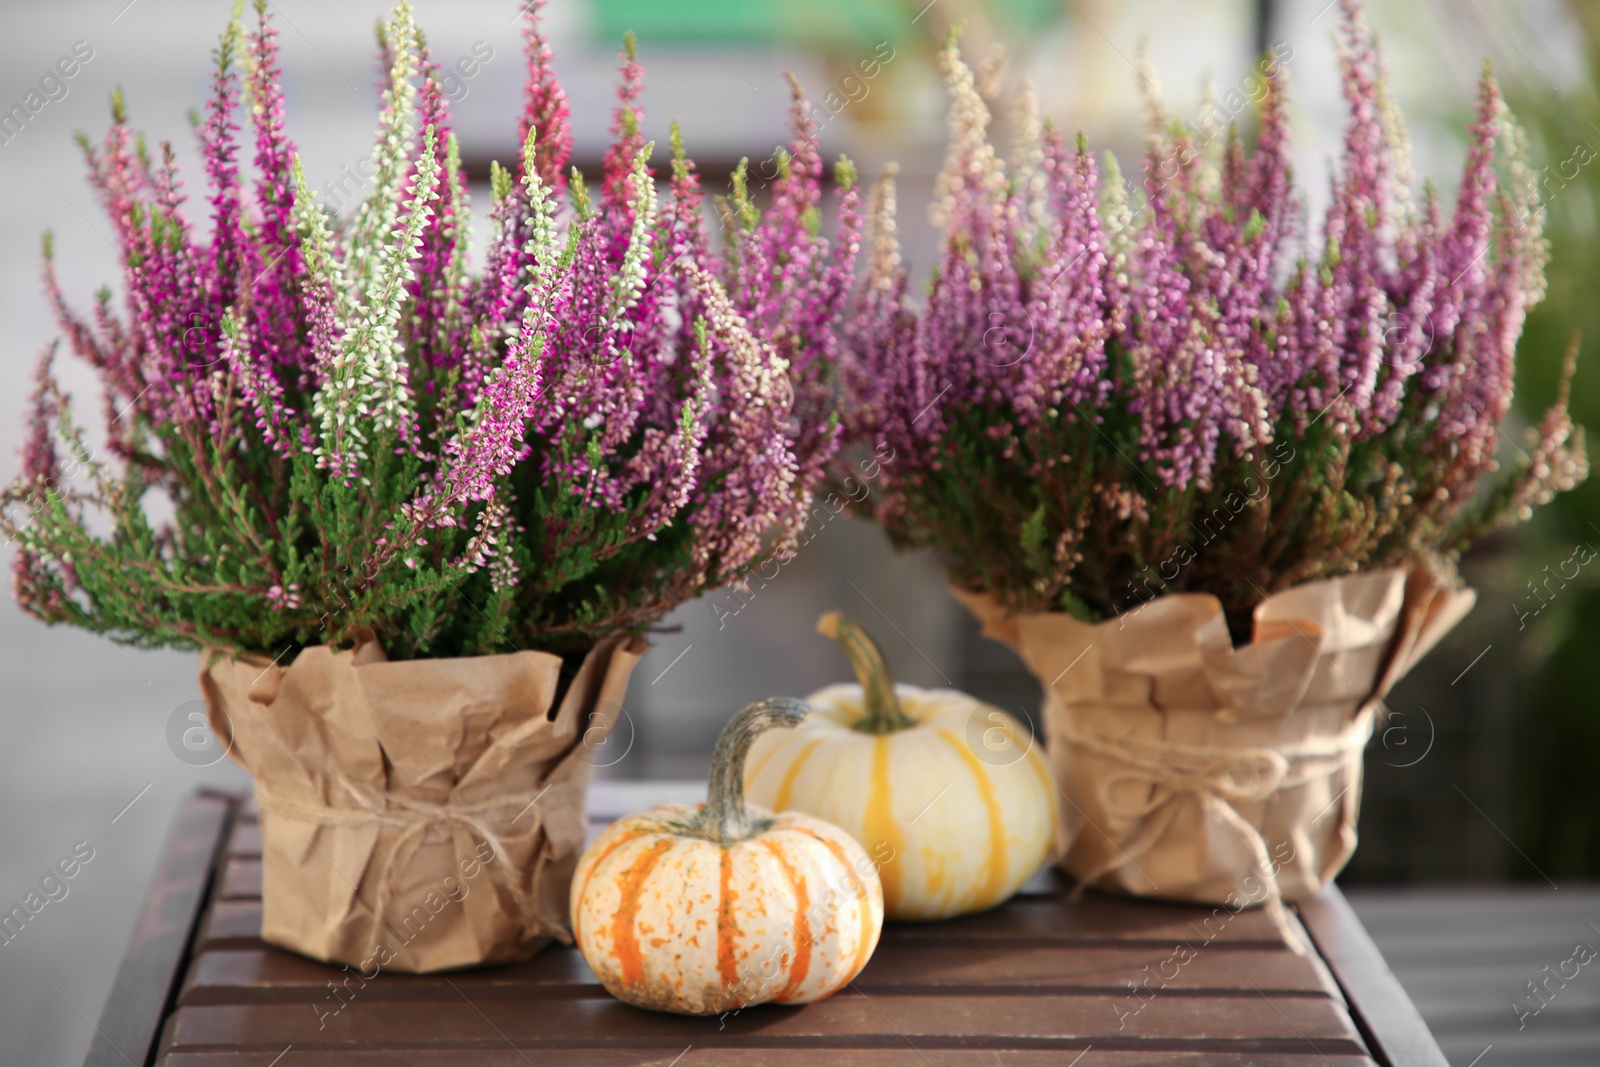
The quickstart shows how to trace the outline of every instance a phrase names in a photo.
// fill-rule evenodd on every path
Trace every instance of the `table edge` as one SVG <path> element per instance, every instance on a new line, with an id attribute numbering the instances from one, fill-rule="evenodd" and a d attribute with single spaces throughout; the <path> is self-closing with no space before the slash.
<path id="1" fill-rule="evenodd" d="M 202 914 L 211 900 L 213 886 L 241 799 L 238 795 L 203 789 L 186 799 L 166 836 L 157 867 L 98 1024 L 95 1039 L 85 1059 L 85 1067 L 125 1067 L 134 1062 L 147 1067 L 157 1057 L 161 1032 L 175 1005 Z"/>
<path id="2" fill-rule="evenodd" d="M 1367 1042 L 1372 1056 L 1390 1067 L 1451 1067 L 1429 1028 L 1338 886 L 1331 883 L 1319 897 L 1294 904 L 1296 911 L 1344 996 L 1356 1025 Z"/>

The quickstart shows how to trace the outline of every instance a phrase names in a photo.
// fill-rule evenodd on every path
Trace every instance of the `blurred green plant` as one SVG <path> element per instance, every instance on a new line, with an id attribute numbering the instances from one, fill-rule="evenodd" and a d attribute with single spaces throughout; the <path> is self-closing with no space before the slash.
<path id="1" fill-rule="evenodd" d="M 769 0 L 757 3 L 737 0 L 596 0 L 597 36 L 609 42 L 631 29 L 646 41 L 679 42 L 699 47 L 709 42 L 764 44 L 779 41 L 815 48 L 859 48 L 880 41 L 900 42 L 925 35 L 930 26 L 917 26 L 927 0 Z M 989 14 L 1020 35 L 1036 32 L 1062 16 L 1063 6 L 1056 0 L 984 0 Z"/>
<path id="2" fill-rule="evenodd" d="M 1522 539 L 1517 611 L 1525 639 L 1521 650 L 1522 700 L 1512 709 L 1514 837 L 1531 862 L 1523 872 L 1528 879 L 1540 878 L 1534 867 L 1555 879 L 1600 877 L 1600 711 L 1600 648 L 1600 566 L 1573 567 L 1600 550 L 1600 480 L 1592 480 L 1545 507 Z M 1573 20 L 1581 27 L 1588 72 L 1579 89 L 1559 94 L 1533 70 L 1507 65 L 1505 87 L 1509 103 L 1527 130 L 1544 195 L 1551 260 L 1546 301 L 1529 316 L 1520 348 L 1516 401 L 1523 416 L 1533 422 L 1558 390 L 1564 351 L 1577 336 L 1591 355 L 1600 344 L 1600 97 L 1594 88 L 1600 72 L 1600 8 L 1588 0 L 1567 0 Z M 1581 361 L 1572 385 L 1570 413 L 1575 423 L 1600 428 L 1600 366 L 1591 358 Z"/>

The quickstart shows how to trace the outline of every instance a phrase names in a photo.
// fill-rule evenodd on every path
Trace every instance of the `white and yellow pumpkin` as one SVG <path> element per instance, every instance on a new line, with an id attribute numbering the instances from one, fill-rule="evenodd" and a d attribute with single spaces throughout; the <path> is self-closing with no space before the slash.
<path id="1" fill-rule="evenodd" d="M 842 644 L 860 683 L 830 686 L 809 696 L 814 712 L 798 730 L 759 738 L 752 749 L 746 784 L 751 800 L 778 811 L 801 811 L 838 825 L 861 842 L 878 867 L 889 919 L 932 920 L 988 909 L 1011 897 L 1046 861 L 1055 836 L 1057 804 L 1050 768 L 1028 730 L 1007 713 L 954 690 L 931 690 L 893 684 L 879 650 L 862 629 L 835 611 L 823 616 L 817 629 Z"/>
<path id="2" fill-rule="evenodd" d="M 860 973 L 878 942 L 884 916 L 882 888 L 874 866 L 858 843 L 837 827 L 803 813 L 774 814 L 744 805 L 743 772 L 752 739 L 773 726 L 795 727 L 808 712 L 805 703 L 771 699 L 746 708 L 726 726 L 714 752 L 708 801 L 694 808 L 665 805 L 615 821 L 581 855 L 572 885 L 571 917 L 574 938 L 588 964 L 611 994 L 638 1007 L 696 1015 L 715 1014 L 766 1002 L 802 1004 L 828 997 Z"/>

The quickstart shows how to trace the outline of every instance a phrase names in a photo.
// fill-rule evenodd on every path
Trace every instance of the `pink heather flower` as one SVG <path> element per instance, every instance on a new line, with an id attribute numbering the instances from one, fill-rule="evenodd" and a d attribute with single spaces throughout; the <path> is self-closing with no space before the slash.
<path id="1" fill-rule="evenodd" d="M 76 611 L 53 588 L 94 568 L 83 610 L 107 631 L 148 640 L 263 648 L 344 638 L 371 625 L 396 655 L 540 647 L 571 653 L 616 630 L 635 632 L 678 603 L 741 573 L 792 534 L 839 443 L 835 380 L 841 318 L 863 221 L 848 163 L 838 168 L 838 237 L 820 233 L 822 164 L 799 97 L 789 159 L 768 213 L 750 211 L 744 258 L 722 259 L 709 248 L 694 169 L 675 134 L 671 204 L 660 207 L 640 115 L 644 72 L 631 37 L 625 42 L 613 135 L 595 198 L 568 170 L 573 131 L 535 2 L 522 8 L 528 66 L 518 166 L 495 171 L 487 253 L 481 265 L 468 262 L 470 204 L 440 73 L 402 1 L 380 31 L 381 110 L 367 195 L 345 221 L 314 198 L 285 127 L 277 47 L 266 0 L 257 0 L 253 29 L 230 23 L 217 48 L 211 99 L 199 127 L 210 234 L 188 223 L 184 190 L 166 145 L 154 160 L 127 126 L 119 96 L 105 141 L 83 151 L 126 264 L 122 309 L 106 298 L 87 316 L 67 306 L 46 250 L 46 291 L 68 348 L 102 377 L 110 446 L 130 477 L 71 497 L 67 515 L 35 530 L 16 568 L 20 599 L 47 618 Z M 48 363 L 42 365 L 22 481 L 48 485 L 64 423 Z M 152 526 L 139 496 L 159 487 L 178 514 L 169 525 Z M 109 512 L 120 533 L 110 541 L 86 532 L 90 509 Z M 239 107 L 248 109 L 254 151 L 241 152 Z M 461 636 L 495 611 L 499 618 L 473 639 Z"/>
<path id="2" fill-rule="evenodd" d="M 1358 0 L 1341 0 L 1340 74 L 1349 116 L 1328 206 L 1313 244 L 1289 172 L 1285 68 L 1269 55 L 1258 67 L 1265 89 L 1254 150 L 1231 128 L 1170 122 L 1151 92 L 1152 125 L 1137 202 L 1130 204 L 1114 158 L 1098 169 L 1081 136 L 1073 147 L 1021 95 L 1008 159 L 989 142 L 989 111 L 952 39 L 940 57 L 951 102 L 949 144 L 932 215 L 944 238 L 925 301 L 911 298 L 895 235 L 893 172 L 874 191 L 865 241 L 869 259 L 841 332 L 851 436 L 864 446 L 892 451 L 877 512 L 897 539 L 943 550 L 958 578 L 1003 593 L 1012 605 L 1114 613 L 1113 578 L 1159 565 L 1226 500 L 1280 469 L 1282 455 L 1306 455 L 1293 477 L 1304 509 L 1325 492 L 1331 501 L 1294 516 L 1261 514 L 1233 528 L 1248 544 L 1232 569 L 1222 549 L 1180 580 L 1240 588 L 1252 603 L 1250 568 L 1269 583 L 1455 549 L 1488 522 L 1474 489 L 1495 468 L 1500 425 L 1510 408 L 1515 345 L 1528 309 L 1542 296 L 1545 255 L 1537 186 L 1491 76 L 1485 71 L 1464 174 L 1450 217 L 1434 196 L 1414 205 L 1404 132 Z M 1528 466 L 1557 472 L 1563 488 L 1587 470 L 1559 403 Z"/>
<path id="3" fill-rule="evenodd" d="M 565 190 L 566 170 L 572 147 L 568 100 L 553 71 L 553 54 L 539 26 L 546 0 L 531 0 L 522 6 L 525 48 L 528 70 L 525 91 L 525 107 L 518 131 L 518 143 L 527 143 L 530 132 L 537 131 L 536 168 L 543 183 L 557 194 Z"/>
<path id="4" fill-rule="evenodd" d="M 837 228 L 831 240 L 821 233 L 823 166 L 810 107 L 798 82 L 792 78 L 791 141 L 776 157 L 777 174 L 768 211 L 759 214 L 749 205 L 742 170 L 735 193 L 738 208 L 727 236 L 728 252 L 720 272 L 733 306 L 753 329 L 772 343 L 787 362 L 794 395 L 788 433 L 801 466 L 798 475 L 803 484 L 815 484 L 839 448 L 841 427 L 835 416 L 839 338 L 864 224 L 855 167 L 845 158 L 834 167 Z M 698 191 L 687 174 L 675 180 L 675 190 L 691 210 L 698 205 Z"/>
<path id="5" fill-rule="evenodd" d="M 295 147 L 285 133 L 283 97 L 278 80 L 276 29 L 269 23 L 267 0 L 256 0 L 257 30 L 251 35 L 247 77 L 248 107 L 255 132 L 256 201 L 260 214 L 259 238 L 247 245 L 247 268 L 251 302 L 261 311 L 261 345 L 274 364 L 304 374 L 310 369 L 301 339 L 305 326 L 304 312 L 296 294 L 303 281 L 304 265 L 293 221 Z"/>
<path id="6" fill-rule="evenodd" d="M 1346 0 L 1341 62 L 1350 117 L 1319 259 L 1288 268 L 1283 259 L 1300 210 L 1289 180 L 1283 67 L 1274 60 L 1262 68 L 1267 87 L 1257 150 L 1249 156 L 1232 140 L 1209 196 L 1193 134 L 1154 131 L 1145 163 L 1146 204 L 1107 240 L 1106 221 L 1118 210 L 1081 138 L 1075 149 L 1024 112 L 1015 178 L 987 139 L 988 111 L 952 42 L 941 55 L 951 96 L 951 143 L 933 216 L 944 229 L 944 253 L 924 309 L 906 304 L 892 221 L 873 223 L 876 250 L 850 324 L 862 435 L 887 434 L 914 450 L 936 450 L 958 411 L 983 410 L 1002 456 L 1027 451 L 1022 438 L 1042 420 L 1096 418 L 1114 395 L 1137 420 L 1133 459 L 1162 486 L 1209 485 L 1222 455 L 1256 455 L 1282 419 L 1299 429 L 1326 412 L 1332 426 L 1364 437 L 1383 433 L 1399 415 L 1410 376 L 1424 370 L 1424 388 L 1438 391 L 1453 372 L 1433 354 L 1476 343 L 1481 332 L 1461 315 L 1483 314 L 1499 95 L 1488 79 L 1453 225 L 1441 233 L 1433 219 L 1403 217 L 1377 55 L 1356 3 Z M 1504 370 L 1522 308 L 1510 292 L 1501 299 L 1496 357 L 1477 356 L 1472 389 L 1446 409 L 1459 412 L 1457 430 L 1498 423 L 1510 394 Z M 1122 371 L 1112 367 L 1111 351 L 1127 360 Z"/>

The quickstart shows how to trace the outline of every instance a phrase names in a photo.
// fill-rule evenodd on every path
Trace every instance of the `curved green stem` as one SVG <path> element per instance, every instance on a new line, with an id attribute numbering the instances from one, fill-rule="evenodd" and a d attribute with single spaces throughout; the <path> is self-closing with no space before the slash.
<path id="1" fill-rule="evenodd" d="M 863 691 L 866 715 L 854 728 L 866 733 L 883 734 L 915 726 L 915 720 L 906 715 L 895 692 L 893 681 L 881 652 L 869 635 L 859 626 L 839 611 L 825 613 L 818 621 L 817 631 L 838 643 L 849 660 Z"/>
<path id="2" fill-rule="evenodd" d="M 708 796 L 701 820 L 701 829 L 707 838 L 725 847 L 752 834 L 753 829 L 744 801 L 744 770 L 749 749 L 757 736 L 771 728 L 793 728 L 801 722 L 811 709 L 805 702 L 789 698 L 768 698 L 745 707 L 733 717 L 723 729 L 713 751 Z"/>

